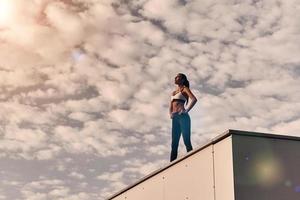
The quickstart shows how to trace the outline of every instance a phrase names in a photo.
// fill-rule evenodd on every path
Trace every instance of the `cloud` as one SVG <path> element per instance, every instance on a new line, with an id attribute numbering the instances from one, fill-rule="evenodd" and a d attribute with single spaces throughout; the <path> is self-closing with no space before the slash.
<path id="1" fill-rule="evenodd" d="M 101 190 L 102 196 L 105 197 L 109 196 L 128 185 L 128 178 L 132 179 L 136 181 L 138 177 L 144 176 L 155 170 L 159 167 L 161 167 L 164 163 L 165 165 L 165 161 L 160 160 L 155 162 L 150 163 L 146 161 L 144 160 L 146 159 L 131 159 L 133 160 L 128 160 L 124 162 L 124 166 L 122 171 L 116 171 L 106 172 L 99 176 L 97 176 L 97 179 L 105 181 L 109 183 L 109 187 Z"/>
<path id="2" fill-rule="evenodd" d="M 39 160 L 49 160 L 55 158 L 56 155 L 60 153 L 61 149 L 62 148 L 56 145 L 50 145 L 49 144 L 48 149 L 44 149 L 37 152 L 36 154 L 36 158 Z"/>
<path id="3" fill-rule="evenodd" d="M 174 77 L 179 71 L 188 75 L 192 90 L 199 100 L 190 113 L 192 120 L 192 141 L 195 148 L 211 138 L 229 128 L 289 134 L 296 133 L 299 120 L 299 45 L 299 4 L 296 0 L 284 1 L 237 1 L 167 1 L 147 0 L 128 2 L 110 0 L 100 1 L 72 1 L 68 0 L 54 1 L 47 0 L 26 2 L 19 0 L 2 1 L 1 6 L 8 8 L 0 14 L 0 113 L 1 160 L 6 164 L 10 161 L 38 163 L 42 166 L 55 162 L 45 172 L 54 179 L 59 175 L 67 177 L 69 184 L 57 182 L 55 187 L 45 182 L 34 183 L 38 176 L 31 174 L 22 193 L 24 198 L 43 199 L 54 196 L 58 199 L 87 199 L 106 198 L 108 194 L 129 184 L 167 162 L 169 155 L 171 123 L 168 114 L 170 95 L 174 88 Z M 59 161 L 64 156 L 72 156 L 72 165 L 79 166 L 81 162 L 80 158 L 85 157 L 85 162 L 95 164 L 86 168 L 94 171 L 76 169 L 68 171 L 69 162 Z M 81 186 L 85 191 L 74 192 L 74 182 L 83 177 L 86 183 Z M 23 177 L 21 166 L 16 165 L 15 174 Z M 91 179 L 90 173 L 98 173 L 98 180 Z M 19 199 L 3 192 L 3 198 Z M 183 155 L 185 150 L 181 142 L 180 150 Z M 8 176 L 8 183 L 13 183 L 13 177 Z"/>
<path id="4" fill-rule="evenodd" d="M 48 137 L 44 131 L 37 129 L 28 129 L 11 126 L 5 129 L 5 134 L 2 140 L 0 141 L 1 145 L 1 149 L 5 152 L 7 156 L 10 156 L 10 153 L 12 153 L 12 157 L 19 157 L 19 156 L 26 159 L 34 159 L 34 155 L 30 154 L 33 152 L 46 146 L 46 142 L 48 138 Z M 48 156 L 49 158 L 49 155 L 45 155 L 45 152 L 39 152 L 39 157 Z M 20 152 L 15 155 L 14 154 L 13 156 L 14 152 Z"/>
<path id="5" fill-rule="evenodd" d="M 112 191 L 116 191 L 126 186 L 126 184 L 122 181 L 124 181 L 123 179 L 124 173 L 122 172 L 117 172 L 109 173 L 107 172 L 99 176 L 97 176 L 98 181 L 99 180 L 103 180 L 107 182 L 109 182 L 109 188 L 105 188 L 101 189 L 101 196 L 104 198 L 112 194 Z"/>
<path id="6" fill-rule="evenodd" d="M 93 117 L 93 116 L 90 115 L 86 113 L 82 112 L 74 112 L 70 114 L 69 117 L 69 118 L 80 121 L 84 122 L 89 121 L 94 118 Z"/>
<path id="7" fill-rule="evenodd" d="M 77 172 L 72 172 L 69 176 L 73 177 L 77 179 L 83 179 L 86 177 L 84 175 Z"/>
<path id="8" fill-rule="evenodd" d="M 169 147 L 164 145 L 156 145 L 158 146 L 154 146 L 150 147 L 149 152 L 150 153 L 160 155 L 164 155 L 169 152 Z"/>
<path id="9" fill-rule="evenodd" d="M 70 188 L 67 187 L 63 181 L 56 179 L 54 180 L 43 180 L 31 182 L 27 184 L 21 189 L 22 197 L 28 199 L 53 199 L 53 198 L 61 200 L 71 200 L 90 199 L 100 197 L 96 194 L 90 194 L 83 192 L 72 192 Z"/>
<path id="10" fill-rule="evenodd" d="M 272 127 L 272 131 L 288 135 L 298 136 L 299 138 L 299 124 L 300 120 L 298 117 L 297 119 L 293 119 L 292 121 L 283 122 L 279 123 Z"/>
<path id="11" fill-rule="evenodd" d="M 124 175 L 123 172 L 117 172 L 113 173 L 105 173 L 99 176 L 97 176 L 97 179 L 102 180 L 117 181 L 121 179 Z"/>
<path id="12" fill-rule="evenodd" d="M 49 195 L 55 198 L 67 196 L 69 192 L 69 189 L 67 188 L 62 188 L 60 189 L 55 189 L 49 192 Z"/>

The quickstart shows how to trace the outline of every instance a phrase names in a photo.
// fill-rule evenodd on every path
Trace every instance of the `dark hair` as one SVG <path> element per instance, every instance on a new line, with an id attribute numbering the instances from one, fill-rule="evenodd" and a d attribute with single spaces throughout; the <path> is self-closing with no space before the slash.
<path id="1" fill-rule="evenodd" d="M 182 73 L 178 73 L 178 74 L 181 78 L 183 81 L 183 85 L 184 85 L 189 88 L 189 82 L 186 75 Z"/>
<path id="2" fill-rule="evenodd" d="M 189 88 L 190 84 L 189 86 L 189 82 L 186 75 L 182 73 L 178 73 L 178 74 L 182 80 L 183 81 L 183 85 Z M 188 104 L 189 97 L 187 97 L 186 105 L 187 104 Z"/>

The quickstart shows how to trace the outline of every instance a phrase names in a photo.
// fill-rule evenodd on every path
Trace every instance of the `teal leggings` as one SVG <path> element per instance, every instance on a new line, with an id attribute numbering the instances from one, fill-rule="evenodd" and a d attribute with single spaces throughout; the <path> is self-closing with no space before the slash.
<path id="1" fill-rule="evenodd" d="M 176 113 L 173 115 L 172 122 L 172 137 L 171 152 L 170 161 L 176 160 L 178 152 L 178 147 L 181 134 L 182 133 L 183 138 L 186 148 L 187 152 L 191 151 L 193 148 L 192 146 L 190 136 L 191 138 L 191 122 L 190 117 L 188 113 L 186 113 L 180 114 Z"/>

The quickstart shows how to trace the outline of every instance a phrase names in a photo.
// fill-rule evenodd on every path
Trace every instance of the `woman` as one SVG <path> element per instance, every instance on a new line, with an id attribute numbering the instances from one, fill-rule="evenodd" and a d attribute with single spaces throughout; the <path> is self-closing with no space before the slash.
<path id="1" fill-rule="evenodd" d="M 175 83 L 177 86 L 176 90 L 172 93 L 170 106 L 169 111 L 170 117 L 172 120 L 172 138 L 171 153 L 170 160 L 171 162 L 177 158 L 178 148 L 181 132 L 183 137 L 184 143 L 186 147 L 187 153 L 193 149 L 190 138 L 191 132 L 191 124 L 190 117 L 188 113 L 190 111 L 197 101 L 196 97 L 192 93 L 189 88 L 189 82 L 185 74 L 179 73 L 175 78 Z M 188 106 L 185 108 L 185 104 Z"/>

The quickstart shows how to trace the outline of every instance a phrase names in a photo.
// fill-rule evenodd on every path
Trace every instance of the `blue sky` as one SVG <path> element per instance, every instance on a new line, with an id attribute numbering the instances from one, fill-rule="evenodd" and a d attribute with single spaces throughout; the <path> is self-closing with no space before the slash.
<path id="1" fill-rule="evenodd" d="M 106 0 L 0 0 L 0 131 L 0 199 L 16 199 L 39 200 L 50 199 L 67 200 L 104 199 L 114 193 L 169 162 L 171 124 L 168 114 L 170 95 L 174 88 L 174 77 L 179 72 L 185 73 L 190 81 L 191 89 L 199 101 L 190 113 L 192 120 L 192 142 L 195 148 L 228 129 L 236 129 L 294 135 L 300 135 L 300 20 L 300 2 L 296 0 L 197 0 L 144 0 L 128 1 Z M 185 155 L 185 149 L 181 141 L 180 156 Z"/>

